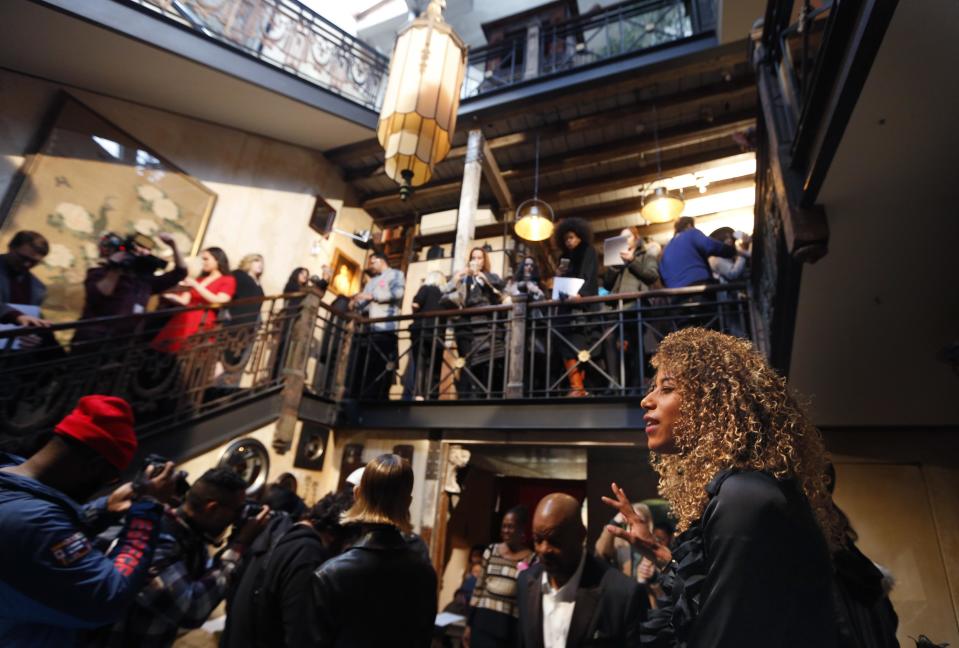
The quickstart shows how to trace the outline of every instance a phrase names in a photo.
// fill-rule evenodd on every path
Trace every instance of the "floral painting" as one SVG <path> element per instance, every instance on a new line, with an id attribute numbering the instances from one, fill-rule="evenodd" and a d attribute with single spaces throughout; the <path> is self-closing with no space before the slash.
<path id="1" fill-rule="evenodd" d="M 172 251 L 156 238 L 160 232 L 170 232 L 183 256 L 198 252 L 216 197 L 208 188 L 74 98 L 65 96 L 58 114 L 37 153 L 27 157 L 11 207 L 0 223 L 0 248 L 4 251 L 15 232 L 26 229 L 38 231 L 49 240 L 50 253 L 33 271 L 48 287 L 48 296 L 42 307 L 43 315 L 58 322 L 79 318 L 84 299 L 83 280 L 88 269 L 99 263 L 98 242 L 105 233 L 112 232 L 124 237 L 136 233 L 154 238 L 158 257 L 168 258 Z"/>

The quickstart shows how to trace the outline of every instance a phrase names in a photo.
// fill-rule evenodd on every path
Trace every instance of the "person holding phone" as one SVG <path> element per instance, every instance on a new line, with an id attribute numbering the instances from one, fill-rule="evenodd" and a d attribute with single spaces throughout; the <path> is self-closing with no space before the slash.
<path id="1" fill-rule="evenodd" d="M 489 373 L 492 354 L 503 350 L 503 341 L 494 328 L 495 314 L 472 313 L 453 320 L 458 356 L 466 361 L 456 382 L 459 398 L 477 398 L 488 386 L 491 391 L 503 381 L 494 369 L 491 380 Z M 470 251 L 467 267 L 456 272 L 444 291 L 444 303 L 469 309 L 500 304 L 503 296 L 504 282 L 500 276 L 492 272 L 490 259 L 486 249 L 474 246 Z"/>

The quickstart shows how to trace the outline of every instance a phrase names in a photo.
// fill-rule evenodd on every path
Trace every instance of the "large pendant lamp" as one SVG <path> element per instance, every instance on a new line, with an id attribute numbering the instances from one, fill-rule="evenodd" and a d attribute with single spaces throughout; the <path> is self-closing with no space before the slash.
<path id="1" fill-rule="evenodd" d="M 666 223 L 674 220 L 680 216 L 685 205 L 681 195 L 668 190 L 663 186 L 659 186 L 644 195 L 641 210 L 642 217 L 648 223 Z M 654 118 L 654 144 L 656 152 L 657 172 L 658 181 L 662 181 L 661 157 L 658 136 L 658 119 L 655 104 L 653 108 Z"/>
<path id="2" fill-rule="evenodd" d="M 431 0 L 426 10 L 398 34 L 391 61 L 388 81 L 377 129 L 377 137 L 385 152 L 385 174 L 401 185 L 401 197 L 405 199 L 415 187 L 430 181 L 434 165 L 444 159 L 450 151 L 466 64 L 466 45 L 442 16 L 445 0 Z"/>
<path id="3" fill-rule="evenodd" d="M 539 135 L 537 134 L 535 153 L 534 192 L 533 198 L 525 201 L 518 206 L 515 213 L 515 219 L 514 232 L 521 238 L 527 241 L 536 242 L 548 239 L 552 234 L 554 226 L 554 214 L 550 204 L 538 198 Z"/>

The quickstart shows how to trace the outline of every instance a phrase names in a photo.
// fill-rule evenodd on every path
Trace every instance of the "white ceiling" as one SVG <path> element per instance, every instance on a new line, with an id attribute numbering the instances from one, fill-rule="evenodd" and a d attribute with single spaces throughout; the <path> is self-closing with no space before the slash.
<path id="1" fill-rule="evenodd" d="M 959 85 L 956 81 L 956 63 L 959 59 L 959 3 L 936 0 L 910 0 L 899 4 L 823 187 L 819 200 L 825 207 L 831 231 L 829 254 L 815 265 L 804 267 L 791 371 L 793 385 L 812 397 L 817 424 L 827 425 L 959 425 L 959 376 L 934 356 L 944 345 L 959 342 L 959 215 L 957 211 L 956 174 L 959 163 Z"/>
<path id="2" fill-rule="evenodd" d="M 4 0 L 0 5 L 0 20 L 3 36 L 0 40 L 0 66 L 60 83 L 89 90 L 319 150 L 325 150 L 371 138 L 372 130 L 348 120 L 165 51 L 25 0 Z"/>

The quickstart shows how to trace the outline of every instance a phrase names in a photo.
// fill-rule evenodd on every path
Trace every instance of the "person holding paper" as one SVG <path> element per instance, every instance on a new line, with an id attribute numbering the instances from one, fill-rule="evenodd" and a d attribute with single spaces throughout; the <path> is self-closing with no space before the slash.
<path id="1" fill-rule="evenodd" d="M 40 306 L 46 295 L 46 287 L 30 270 L 41 262 L 49 252 L 49 245 L 45 237 L 36 232 L 24 230 L 16 233 L 8 244 L 8 253 L 0 255 L 0 323 L 24 326 L 49 326 L 50 322 L 18 310 L 16 306 Z"/>
<path id="2" fill-rule="evenodd" d="M 596 304 L 574 306 L 580 298 L 594 296 L 598 294 L 598 258 L 593 245 L 593 232 L 588 222 L 579 218 L 566 218 L 557 225 L 554 235 L 556 244 L 562 251 L 560 258 L 561 277 L 579 279 L 584 282 L 575 294 L 562 293 L 557 295 L 568 303 L 557 309 L 556 329 L 570 344 L 560 343 L 560 351 L 570 386 L 569 397 L 581 397 L 589 395 L 585 388 L 585 370 L 579 367 L 578 351 L 588 350 L 593 331 L 586 313 L 596 310 Z"/>

